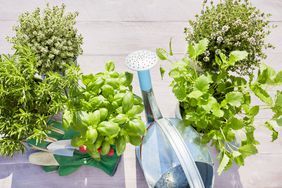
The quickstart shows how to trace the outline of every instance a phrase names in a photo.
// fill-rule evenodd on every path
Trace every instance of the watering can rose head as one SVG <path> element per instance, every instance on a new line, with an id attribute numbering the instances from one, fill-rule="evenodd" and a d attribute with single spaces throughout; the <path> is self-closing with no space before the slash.
<path id="1" fill-rule="evenodd" d="M 239 165 L 244 165 L 244 159 L 249 156 L 257 153 L 256 147 L 259 143 L 254 136 L 255 127 L 254 120 L 260 109 L 260 105 L 251 105 L 252 93 L 256 95 L 265 105 L 263 106 L 272 110 L 274 114 L 271 120 L 265 122 L 265 127 L 272 131 L 272 140 L 276 139 L 278 135 L 276 127 L 278 125 L 282 126 L 282 111 L 278 110 L 281 105 L 282 94 L 278 90 L 274 101 L 270 96 L 270 94 L 263 88 L 267 85 L 281 85 L 282 81 L 281 77 L 282 71 L 277 73 L 275 70 L 265 65 L 261 66 L 257 75 L 252 74 L 244 77 L 231 71 L 236 64 L 247 57 L 248 53 L 244 51 L 233 51 L 228 55 L 219 52 L 212 61 L 217 67 L 217 72 L 213 69 L 202 71 L 199 67 L 199 56 L 205 52 L 208 48 L 209 41 L 206 38 L 197 43 L 190 43 L 187 48 L 188 52 L 186 56 L 180 60 L 174 62 L 170 58 L 171 54 L 162 49 L 157 49 L 158 57 L 162 60 L 169 60 L 173 65 L 168 75 L 173 79 L 171 84 L 173 92 L 180 103 L 181 114 L 183 119 L 189 124 L 193 126 L 198 132 L 202 134 L 202 142 L 206 144 L 210 142 L 219 150 L 218 158 L 220 162 L 218 170 L 219 175 L 223 171 L 231 167 L 234 162 Z M 162 75 L 165 72 L 161 71 Z"/>
<path id="2" fill-rule="evenodd" d="M 71 128 L 78 132 L 78 135 L 72 139 L 72 145 L 76 147 L 80 147 L 85 150 L 95 158 L 100 158 L 100 155 L 112 154 L 114 148 L 118 156 L 121 155 L 125 149 L 126 143 L 130 143 L 137 146 L 141 144 L 142 138 L 146 132 L 146 128 L 145 125 L 141 119 L 140 114 L 144 110 L 142 99 L 132 93 L 132 86 L 131 84 L 133 76 L 132 74 L 126 72 L 120 73 L 114 71 L 115 67 L 114 63 L 110 61 L 106 65 L 106 71 L 94 75 L 92 74 L 82 76 L 82 84 L 76 87 L 70 88 L 69 96 L 69 100 L 66 106 L 63 117 L 63 125 L 67 128 Z"/>

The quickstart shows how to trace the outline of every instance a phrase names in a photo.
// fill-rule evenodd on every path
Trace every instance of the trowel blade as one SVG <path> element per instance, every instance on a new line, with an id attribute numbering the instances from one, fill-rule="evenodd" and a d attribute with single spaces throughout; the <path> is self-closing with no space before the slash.
<path id="1" fill-rule="evenodd" d="M 35 152 L 37 153 L 32 153 L 29 157 L 29 162 L 33 164 L 44 166 L 57 166 L 59 165 L 55 158 L 53 154 L 48 152 Z"/>
<path id="2" fill-rule="evenodd" d="M 48 151 L 54 154 L 64 156 L 71 156 L 69 157 L 73 156 L 74 150 L 78 148 L 71 146 L 71 140 L 59 140 L 61 141 L 54 142 L 48 145 L 47 147 Z"/>

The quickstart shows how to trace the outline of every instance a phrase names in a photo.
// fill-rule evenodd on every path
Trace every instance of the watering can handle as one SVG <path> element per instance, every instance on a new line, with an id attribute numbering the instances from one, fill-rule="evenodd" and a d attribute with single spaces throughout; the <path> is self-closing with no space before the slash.
<path id="1" fill-rule="evenodd" d="M 191 188 L 205 188 L 205 187 L 198 169 L 195 163 L 192 155 L 190 152 L 181 136 L 175 127 L 171 124 L 169 120 L 167 119 L 161 118 L 163 119 L 157 120 L 157 123 L 167 138 L 172 147 L 175 152 L 178 159 L 181 165 L 187 179 Z"/>

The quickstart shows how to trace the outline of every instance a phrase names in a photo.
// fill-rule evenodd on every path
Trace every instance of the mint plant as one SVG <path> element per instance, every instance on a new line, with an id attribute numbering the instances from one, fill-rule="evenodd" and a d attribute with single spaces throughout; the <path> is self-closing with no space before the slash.
<path id="1" fill-rule="evenodd" d="M 142 138 L 146 131 L 146 127 L 139 114 L 143 111 L 143 106 L 142 99 L 132 93 L 132 88 L 131 84 L 133 75 L 127 72 L 119 73 L 113 70 L 116 68 L 113 62 L 108 62 L 106 65 L 106 71 L 95 74 L 83 75 L 81 78 L 82 83 L 78 85 L 74 83 L 69 89 L 69 96 L 65 106 L 65 110 L 63 116 L 63 126 L 66 128 L 71 128 L 78 132 L 78 135 L 72 139 L 72 145 L 76 147 L 80 147 L 81 150 L 86 151 L 95 159 L 99 159 L 102 155 L 111 154 L 114 147 L 118 155 L 120 155 L 124 152 L 127 142 L 137 146 L 141 144 Z"/>
<path id="2" fill-rule="evenodd" d="M 209 45 L 205 52 L 198 57 L 200 61 L 200 66 L 205 70 L 218 70 L 220 67 L 214 62 L 215 56 L 219 56 L 219 52 L 228 55 L 233 51 L 238 50 L 245 51 L 249 54 L 244 60 L 237 61 L 235 65 L 228 68 L 237 73 L 243 75 L 248 75 L 252 74 L 253 70 L 258 67 L 261 61 L 266 58 L 265 49 L 272 48 L 274 47 L 265 41 L 266 37 L 270 34 L 272 26 L 269 21 L 270 15 L 264 13 L 252 5 L 249 0 L 223 0 L 215 4 L 213 0 L 204 0 L 202 10 L 200 14 L 195 16 L 195 20 L 189 20 L 189 26 L 185 28 L 186 39 L 188 43 L 195 42 L 197 43 L 204 38 L 209 39 Z"/>
<path id="3" fill-rule="evenodd" d="M 46 131 L 50 130 L 47 124 L 48 120 L 62 109 L 64 99 L 65 101 L 64 89 L 67 85 L 68 80 L 64 78 L 58 73 L 50 72 L 46 74 L 46 78 L 43 80 L 38 75 L 36 55 L 28 47 L 16 46 L 15 48 L 16 52 L 12 55 L 2 55 L 0 59 L 0 139 L 0 155 L 11 156 L 20 151 L 24 152 L 26 139 L 34 139 L 40 141 L 46 138 Z"/>
<path id="4" fill-rule="evenodd" d="M 274 101 L 265 88 L 268 85 L 282 85 L 282 71 L 278 72 L 263 64 L 260 68 L 256 80 L 254 74 L 245 77 L 233 73 L 230 68 L 236 65 L 236 63 L 247 58 L 249 54 L 245 51 L 233 51 L 226 55 L 223 52 L 216 55 L 213 61 L 218 67 L 218 72 L 198 69 L 201 60 L 200 56 L 208 49 L 209 42 L 206 38 L 197 43 L 190 43 L 187 48 L 187 53 L 185 57 L 175 62 L 171 59 L 171 55 L 164 49 L 157 49 L 157 53 L 160 59 L 172 62 L 172 67 L 168 75 L 173 79 L 171 83 L 173 92 L 180 103 L 181 113 L 183 118 L 187 124 L 192 126 L 202 135 L 201 142 L 205 144 L 210 143 L 216 147 L 219 152 L 218 157 L 220 164 L 217 172 L 221 174 L 223 170 L 229 169 L 234 162 L 240 166 L 244 164 L 245 158 L 258 152 L 256 146 L 260 143 L 255 139 L 254 134 L 256 127 L 254 123 L 255 118 L 259 111 L 262 107 L 258 105 L 251 106 L 252 92 L 265 104 L 262 108 L 268 108 L 272 110 L 274 114 L 272 118 L 264 123 L 267 128 L 272 131 L 272 142 L 278 137 L 277 127 L 282 125 L 282 113 L 281 109 L 282 101 L 282 91 L 277 91 Z M 164 74 L 163 68 L 160 74 Z"/>
<path id="5" fill-rule="evenodd" d="M 20 45 L 30 47 L 36 55 L 37 60 L 36 65 L 39 74 L 45 74 L 50 71 L 64 73 L 67 68 L 66 64 L 67 65 L 75 64 L 76 59 L 78 55 L 82 54 L 82 49 L 81 47 L 83 40 L 82 36 L 80 35 L 75 27 L 76 22 L 77 12 L 71 13 L 65 13 L 65 5 L 50 7 L 47 3 L 47 6 L 43 11 L 38 8 L 32 12 L 28 12 L 24 13 L 19 16 L 19 25 L 13 28 L 17 34 L 13 37 L 9 38 L 9 41 L 13 43 L 14 46 Z"/>

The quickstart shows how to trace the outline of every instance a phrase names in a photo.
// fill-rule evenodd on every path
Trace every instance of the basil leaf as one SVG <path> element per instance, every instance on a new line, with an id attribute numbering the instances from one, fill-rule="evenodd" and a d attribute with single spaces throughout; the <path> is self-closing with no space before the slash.
<path id="1" fill-rule="evenodd" d="M 125 130 L 126 130 L 128 135 L 130 135 L 134 136 L 139 135 L 141 136 L 145 134 L 146 132 L 146 127 L 143 121 L 138 119 L 135 119 L 131 121 L 126 125 Z"/>
<path id="2" fill-rule="evenodd" d="M 135 146 L 139 146 L 142 142 L 142 137 L 140 136 L 129 136 L 129 142 L 133 145 Z"/>
<path id="3" fill-rule="evenodd" d="M 85 134 L 86 139 L 92 143 L 93 144 L 96 140 L 98 136 L 98 134 L 97 130 L 92 127 L 88 127 L 88 130 L 86 132 L 86 136 Z"/>
<path id="4" fill-rule="evenodd" d="M 120 135 L 117 139 L 116 143 L 116 147 L 117 155 L 120 155 L 118 156 L 122 155 L 122 154 L 124 151 L 126 147 L 126 141 L 125 137 L 121 136 Z"/>
<path id="5" fill-rule="evenodd" d="M 105 136 L 110 136 L 117 135 L 119 133 L 120 129 L 120 128 L 117 123 L 105 121 L 104 121 L 99 124 L 97 129 L 99 133 Z"/>
<path id="6" fill-rule="evenodd" d="M 106 71 L 110 72 L 113 71 L 114 71 L 115 67 L 115 63 L 114 65 L 113 61 L 108 61 L 105 66 Z"/>
<path id="7" fill-rule="evenodd" d="M 111 148 L 109 143 L 106 141 L 104 141 L 102 145 L 101 152 L 102 155 L 107 155 L 109 153 L 110 149 Z"/>
<path id="8" fill-rule="evenodd" d="M 133 106 L 134 98 L 133 94 L 131 92 L 127 92 L 123 97 L 122 104 L 122 109 L 124 113 L 128 112 L 132 107 Z"/>
<path id="9" fill-rule="evenodd" d="M 136 115 L 141 113 L 141 111 L 142 113 L 144 109 L 143 105 L 134 105 L 127 113 L 128 116 L 134 117 Z"/>

